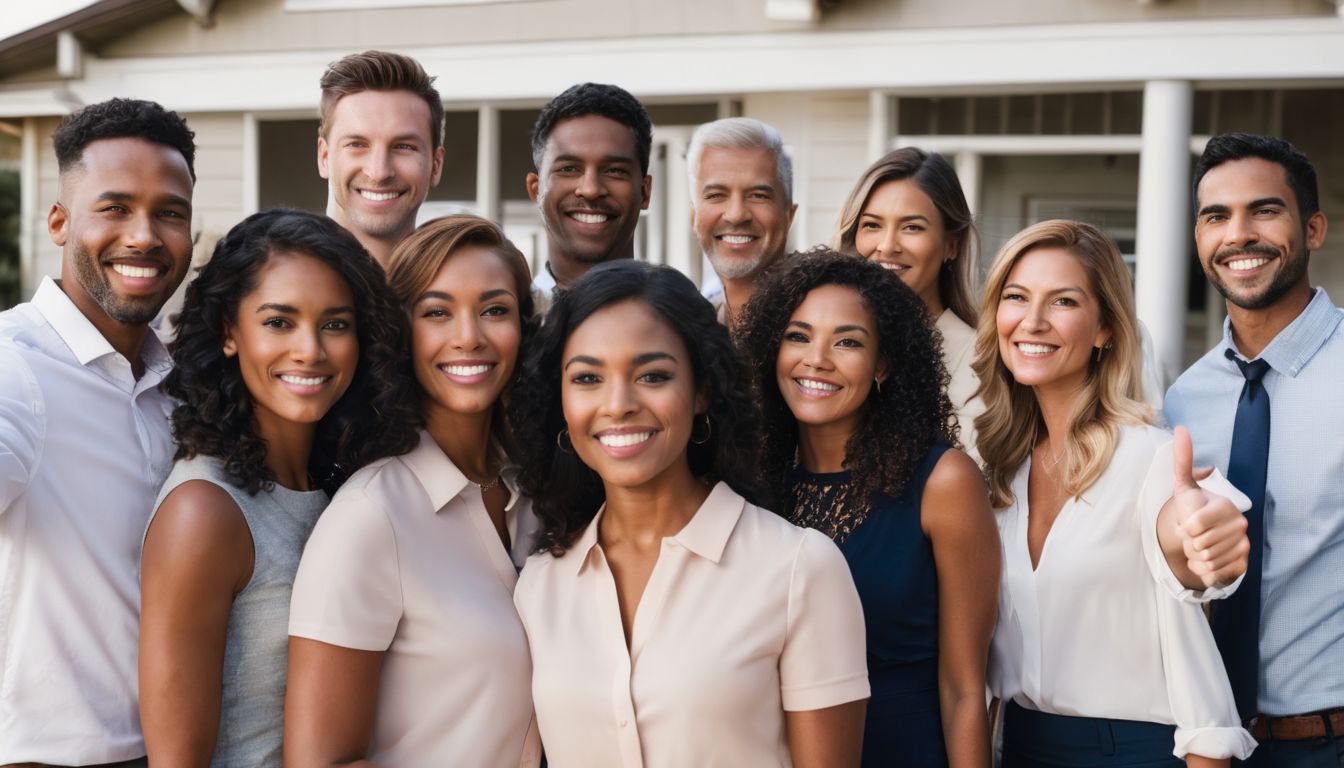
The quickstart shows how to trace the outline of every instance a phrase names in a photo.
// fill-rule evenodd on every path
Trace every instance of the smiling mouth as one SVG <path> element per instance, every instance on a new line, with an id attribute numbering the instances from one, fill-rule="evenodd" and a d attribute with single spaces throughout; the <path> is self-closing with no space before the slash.
<path id="1" fill-rule="evenodd" d="M 717 235 L 719 241 L 732 245 L 743 245 L 751 243 L 758 239 L 757 237 L 752 235 L 732 234 Z"/>
<path id="2" fill-rule="evenodd" d="M 1270 262 L 1271 259 L 1263 257 L 1247 257 L 1233 259 L 1225 262 L 1224 264 L 1230 271 L 1248 271 L 1256 269 Z"/>
<path id="3" fill-rule="evenodd" d="M 490 364 L 456 365 L 452 364 L 446 364 L 438 366 L 441 371 L 450 375 L 466 377 L 477 376 L 487 373 L 496 365 L 492 363 Z"/>
<path id="4" fill-rule="evenodd" d="M 812 379 L 794 378 L 793 381 L 808 394 L 822 396 L 832 394 L 839 391 L 842 387 L 838 385 L 827 382 Z"/>
<path id="5" fill-rule="evenodd" d="M 122 263 L 113 263 L 111 266 L 112 270 L 121 275 L 130 278 L 135 278 L 140 279 L 157 277 L 165 271 L 157 267 L 148 267 L 138 266 Z"/>
<path id="6" fill-rule="evenodd" d="M 378 202 L 390 201 L 399 197 L 405 193 L 398 191 L 387 191 L 383 192 L 371 190 L 360 189 L 358 192 L 361 197 L 369 201 Z"/>
<path id="7" fill-rule="evenodd" d="M 1015 345 L 1022 354 L 1030 357 L 1047 355 L 1058 349 L 1057 346 L 1033 343 L 1020 342 Z"/>
<path id="8" fill-rule="evenodd" d="M 597 439 L 604 446 L 608 447 L 621 448 L 634 446 L 645 442 L 653 436 L 654 431 L 646 431 L 644 432 L 638 432 L 614 434 L 607 434 L 599 435 Z"/>
<path id="9" fill-rule="evenodd" d="M 584 224 L 601 224 L 610 220 L 615 217 L 610 214 L 574 211 L 565 213 L 570 218 Z"/>
<path id="10" fill-rule="evenodd" d="M 278 376 L 283 382 L 297 386 L 310 387 L 320 386 L 331 380 L 332 376 L 316 376 L 308 377 L 289 374 L 281 374 Z"/>

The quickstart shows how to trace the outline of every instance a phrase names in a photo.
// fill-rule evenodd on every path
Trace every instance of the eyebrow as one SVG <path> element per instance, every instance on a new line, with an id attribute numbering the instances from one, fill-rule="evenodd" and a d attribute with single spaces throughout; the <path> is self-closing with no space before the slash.
<path id="1" fill-rule="evenodd" d="M 702 187 L 702 191 L 715 190 L 726 190 L 731 188 L 728 184 L 721 182 L 710 181 L 704 183 Z M 772 193 L 776 192 L 774 186 L 766 183 L 760 183 L 747 186 L 746 191 L 763 191 Z"/>
<path id="2" fill-rule="evenodd" d="M 905 216 L 899 217 L 898 222 L 919 221 L 930 222 L 929 218 L 920 214 L 911 214 Z M 877 214 L 865 211 L 860 214 L 860 218 L 867 217 L 881 219 L 881 216 Z"/>
<path id="3" fill-rule="evenodd" d="M 655 351 L 641 354 L 635 357 L 632 362 L 637 367 L 656 361 L 665 360 L 676 362 L 676 358 L 668 352 Z M 587 355 L 577 355 L 565 363 L 564 370 L 576 363 L 594 366 L 599 366 L 603 364 L 601 360 Z"/>
<path id="4" fill-rule="evenodd" d="M 842 333 L 859 332 L 871 336 L 870 330 L 860 325 L 854 324 L 846 324 L 844 325 L 836 326 L 832 333 Z M 788 323 L 788 326 L 796 326 L 808 331 L 812 331 L 814 327 L 810 324 L 802 321 L 792 320 Z"/>
<path id="5" fill-rule="evenodd" d="M 636 162 L 635 158 L 629 156 L 608 154 L 601 157 L 599 163 L 626 163 L 633 164 Z M 588 162 L 585 158 L 572 154 L 562 154 L 555 157 L 552 164 L 563 162 L 576 162 L 583 163 Z"/>
<path id="6" fill-rule="evenodd" d="M 278 303 L 266 303 L 259 306 L 255 313 L 261 313 L 270 311 L 285 314 L 298 314 L 299 310 L 295 306 Z M 321 313 L 325 315 L 354 314 L 356 309 L 352 306 L 338 306 L 328 308 Z"/>
<path id="7" fill-rule="evenodd" d="M 1277 197 L 1269 197 L 1253 200 L 1244 207 L 1251 209 L 1272 205 L 1287 208 L 1287 204 L 1284 199 Z M 1213 204 L 1203 207 L 1198 211 L 1198 216 L 1202 216 L 1213 213 L 1224 214 L 1230 212 L 1231 208 L 1229 206 L 1221 204 Z"/>
<path id="8" fill-rule="evenodd" d="M 455 297 L 450 293 L 442 291 L 431 290 L 425 292 L 415 299 L 414 303 L 417 304 L 427 300 L 434 299 L 450 302 L 455 301 Z M 480 301 L 485 301 L 503 296 L 514 297 L 514 293 L 507 289 L 492 289 L 482 293 L 479 298 Z"/>
<path id="9" fill-rule="evenodd" d="M 123 202 L 135 202 L 135 196 L 129 193 L 114 191 L 104 191 L 97 196 L 96 201 Z M 179 195 L 166 192 L 163 196 L 167 203 L 183 207 L 189 210 L 192 205 L 190 200 Z"/>
<path id="10" fill-rule="evenodd" d="M 1076 286 L 1065 286 L 1045 292 L 1049 295 L 1067 292 L 1074 292 L 1086 295 L 1088 294 L 1083 288 Z M 1029 292 L 1031 291 L 1024 286 L 1014 283 L 1004 285 L 1003 290 L 1014 289 Z"/>

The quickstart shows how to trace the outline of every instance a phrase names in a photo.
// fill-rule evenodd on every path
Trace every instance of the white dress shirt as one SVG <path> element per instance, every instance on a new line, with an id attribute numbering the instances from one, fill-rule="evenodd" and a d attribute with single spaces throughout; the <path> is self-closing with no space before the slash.
<path id="1" fill-rule="evenodd" d="M 543 552 L 530 557 L 515 591 L 515 601 L 528 634 L 533 660 L 533 696 L 547 760 L 553 768 L 723 768 L 791 766 L 784 712 L 825 708 L 869 697 L 862 609 L 847 563 L 836 545 L 818 531 L 801 529 L 749 502 L 720 482 L 681 532 L 662 539 L 660 554 L 640 600 L 627 649 L 614 578 L 597 536 L 602 512 L 560 558 Z"/>
<path id="2" fill-rule="evenodd" d="M 511 599 L 519 571 L 537 537 L 538 525 L 529 500 L 515 491 L 512 467 L 502 477 L 511 495 L 505 511 L 511 546 L 506 550 L 484 504 L 480 488 L 465 477 L 427 433 L 421 432 L 419 445 L 409 453 L 375 462 L 356 472 L 338 491 L 310 536 L 294 583 L 288 633 L 347 648 L 385 652 L 381 668 L 376 717 L 369 758 L 380 765 L 414 768 L 460 766 L 509 768 L 536 766 L 541 758 L 530 693 L 531 667 L 526 636 Z"/>
<path id="3" fill-rule="evenodd" d="M 143 375 L 136 381 L 129 361 L 118 353 L 50 278 L 43 281 L 32 301 L 0 314 L 0 764 L 31 762 L 77 765 L 122 761 L 145 755 L 137 707 L 138 577 L 139 545 L 158 491 L 171 467 L 174 448 L 169 429 L 170 401 L 157 387 L 170 368 L 169 356 L 153 333 L 147 334 L 142 347 Z"/>
<path id="4" fill-rule="evenodd" d="M 997 513 L 1004 556 L 998 621 L 991 647 L 989 682 L 994 695 L 1031 709 L 1056 714 L 1175 724 L 1174 756 L 1247 757 L 1256 743 L 1240 724 L 1222 663 L 1199 601 L 1225 596 L 1237 586 L 1193 592 L 1180 584 L 1168 566 L 1156 537 L 1157 516 L 1173 489 L 1171 435 L 1153 426 L 1122 426 L 1114 456 L 1100 478 L 1080 496 L 1066 500 L 1048 534 L 1034 571 L 1027 546 L 1029 458 L 1020 468 L 1012 485 L 1016 503 Z M 1217 473 L 1200 484 L 1229 498 L 1244 511 L 1250 501 Z"/>

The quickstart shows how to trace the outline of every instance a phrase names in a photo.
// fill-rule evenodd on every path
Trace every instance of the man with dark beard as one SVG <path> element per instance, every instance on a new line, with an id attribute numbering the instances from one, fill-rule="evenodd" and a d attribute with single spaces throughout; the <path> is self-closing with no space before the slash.
<path id="1" fill-rule="evenodd" d="M 1228 315 L 1223 341 L 1182 375 L 1168 393 L 1164 409 L 1169 425 L 1186 425 L 1195 439 L 1195 464 L 1216 466 L 1253 501 L 1245 519 L 1251 548 L 1247 573 L 1237 592 L 1212 608 L 1213 631 L 1244 723 L 1260 745 L 1245 764 L 1255 766 L 1337 765 L 1344 752 L 1344 591 L 1340 587 L 1344 564 L 1344 405 L 1338 394 L 1344 375 L 1344 312 L 1308 279 L 1309 255 L 1324 244 L 1328 221 L 1319 208 L 1315 170 L 1303 153 L 1279 138 L 1230 133 L 1211 139 L 1195 170 L 1196 245 L 1206 277 L 1225 296 Z"/>
<path id="2" fill-rule="evenodd" d="M 722 295 L 712 295 L 720 322 L 728 326 L 752 295 L 758 275 L 784 255 L 790 226 L 798 205 L 792 201 L 792 161 L 778 132 L 769 124 L 750 118 L 726 118 L 702 125 L 693 134 L 686 157 L 692 202 L 692 226 L 701 249 L 723 285 Z"/>
<path id="3" fill-rule="evenodd" d="M 613 85 L 583 83 L 569 88 L 543 107 L 532 132 L 531 145 L 535 170 L 526 176 L 528 196 L 539 206 L 547 236 L 548 258 L 543 270 L 536 275 L 532 287 L 539 314 L 549 307 L 553 291 L 563 289 L 595 265 L 611 260 L 633 258 L 635 232 L 640 212 L 649 206 L 652 179 L 648 172 L 651 144 L 652 125 L 644 106 L 624 89 Z"/>
<path id="4" fill-rule="evenodd" d="M 145 764 L 137 707 L 138 581 L 137 555 L 154 500 L 175 454 L 168 419 L 171 403 L 157 386 L 170 369 L 169 355 L 148 325 L 185 276 L 191 257 L 194 135 L 180 116 L 152 102 L 114 99 L 85 108 L 63 119 L 53 136 L 59 169 L 59 195 L 47 214 L 50 237 L 63 251 L 61 280 L 44 279 L 31 301 L 0 314 L 0 671 L 0 763 L 131 766 Z"/>

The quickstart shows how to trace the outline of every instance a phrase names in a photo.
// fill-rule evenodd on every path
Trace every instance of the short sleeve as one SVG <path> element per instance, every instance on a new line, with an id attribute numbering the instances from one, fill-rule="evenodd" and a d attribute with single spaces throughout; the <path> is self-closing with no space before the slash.
<path id="1" fill-rule="evenodd" d="M 1145 558 L 1152 576 L 1170 595 L 1183 602 L 1200 603 L 1223 598 L 1233 593 L 1240 584 L 1242 576 L 1229 585 L 1196 591 L 1189 589 L 1178 580 L 1169 565 L 1158 541 L 1157 524 L 1159 513 L 1171 496 L 1173 489 L 1173 448 L 1170 440 L 1156 449 L 1139 494 L 1137 511 L 1141 527 L 1141 540 Z M 1243 513 L 1250 508 L 1250 500 L 1234 487 L 1215 469 L 1209 477 L 1198 483 L 1204 490 L 1226 497 Z"/>
<path id="2" fill-rule="evenodd" d="M 30 368 L 14 348 L 0 346 L 0 515 L 25 492 L 35 473 L 41 454 L 43 427 L 43 397 Z"/>
<path id="3" fill-rule="evenodd" d="M 834 543 L 816 531 L 806 530 L 798 549 L 790 582 L 787 629 L 779 666 L 783 709 L 787 711 L 810 711 L 867 698 L 870 694 L 866 663 L 866 637 L 861 604 L 847 563 Z"/>
<path id="4" fill-rule="evenodd" d="M 403 612 L 403 605 L 398 554 L 393 528 L 382 506 L 368 497 L 362 488 L 348 488 L 338 492 L 317 523 L 305 547 L 296 576 L 291 601 L 289 634 L 353 649 L 383 651 L 390 646 Z"/>

